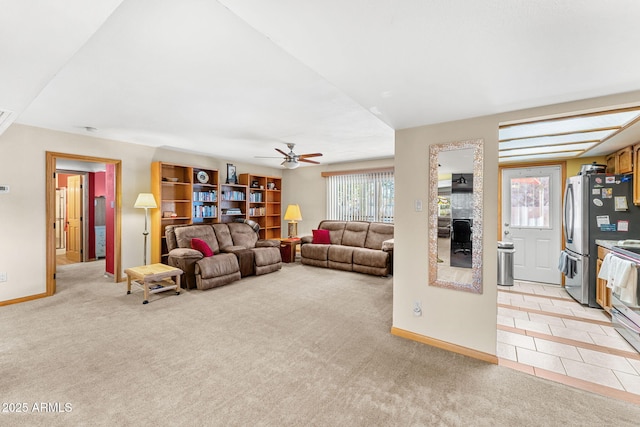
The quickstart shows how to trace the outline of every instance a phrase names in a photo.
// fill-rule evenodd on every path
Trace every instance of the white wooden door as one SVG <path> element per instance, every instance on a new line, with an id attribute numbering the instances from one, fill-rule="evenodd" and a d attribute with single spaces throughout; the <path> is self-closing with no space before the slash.
<path id="1" fill-rule="evenodd" d="M 69 260 L 80 262 L 82 261 L 82 245 L 83 239 L 82 208 L 83 204 L 82 195 L 82 176 L 78 175 L 73 175 L 68 178 L 67 185 L 67 250 L 66 255 Z"/>
<path id="2" fill-rule="evenodd" d="M 515 249 L 514 260 L 514 279 L 555 284 L 561 284 L 561 274 L 557 268 L 561 247 L 561 235 L 562 231 L 561 216 L 562 193 L 561 170 L 560 166 L 502 169 L 502 220 L 503 240 L 512 241 Z"/>

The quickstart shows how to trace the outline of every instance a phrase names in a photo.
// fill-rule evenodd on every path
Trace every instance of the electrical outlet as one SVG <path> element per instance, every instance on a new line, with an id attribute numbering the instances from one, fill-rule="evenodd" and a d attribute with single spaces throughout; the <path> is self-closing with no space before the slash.
<path id="1" fill-rule="evenodd" d="M 421 302 L 419 301 L 414 301 L 413 310 L 413 314 L 416 316 L 421 316 L 422 314 Z"/>
<path id="2" fill-rule="evenodd" d="M 420 199 L 416 199 L 415 202 L 415 211 L 417 212 L 421 212 L 423 208 L 422 205 L 422 200 Z"/>
<path id="3" fill-rule="evenodd" d="M 8 280 L 7 277 L 7 273 L 5 272 L 0 272 L 0 282 L 6 282 Z"/>

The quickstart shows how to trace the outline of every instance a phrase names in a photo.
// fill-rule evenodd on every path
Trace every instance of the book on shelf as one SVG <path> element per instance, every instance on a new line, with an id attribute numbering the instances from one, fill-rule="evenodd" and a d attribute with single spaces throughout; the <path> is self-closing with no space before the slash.
<path id="1" fill-rule="evenodd" d="M 249 210 L 249 215 L 252 216 L 265 216 L 266 214 L 266 208 L 264 207 L 250 207 Z"/>
<path id="2" fill-rule="evenodd" d="M 193 216 L 196 218 L 213 218 L 217 217 L 217 205 L 198 205 L 193 207 Z"/>
<path id="3" fill-rule="evenodd" d="M 201 192 L 194 192 L 193 195 L 193 199 L 194 201 L 205 202 L 216 202 L 217 200 L 217 193 L 216 189 L 211 191 Z"/>
<path id="4" fill-rule="evenodd" d="M 222 199 L 226 201 L 245 201 L 245 192 L 243 191 L 223 191 L 222 194 Z"/>

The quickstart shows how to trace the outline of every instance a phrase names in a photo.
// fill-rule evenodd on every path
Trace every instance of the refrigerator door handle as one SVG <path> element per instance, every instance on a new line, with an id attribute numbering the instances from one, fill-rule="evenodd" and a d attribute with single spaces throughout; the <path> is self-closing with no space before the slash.
<path id="1" fill-rule="evenodd" d="M 572 184 L 568 182 L 567 188 L 565 193 L 564 208 L 564 225 L 565 239 L 567 243 L 572 243 L 573 241 L 575 215 L 574 210 L 574 189 Z"/>

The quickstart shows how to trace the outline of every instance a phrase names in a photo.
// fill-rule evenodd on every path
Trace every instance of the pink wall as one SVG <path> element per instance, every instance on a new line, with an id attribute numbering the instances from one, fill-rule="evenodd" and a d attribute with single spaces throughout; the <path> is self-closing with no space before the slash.
<path id="1" fill-rule="evenodd" d="M 95 197 L 96 197 L 106 196 L 106 172 L 97 172 L 93 175 L 95 175 L 94 189 L 95 193 Z"/>

